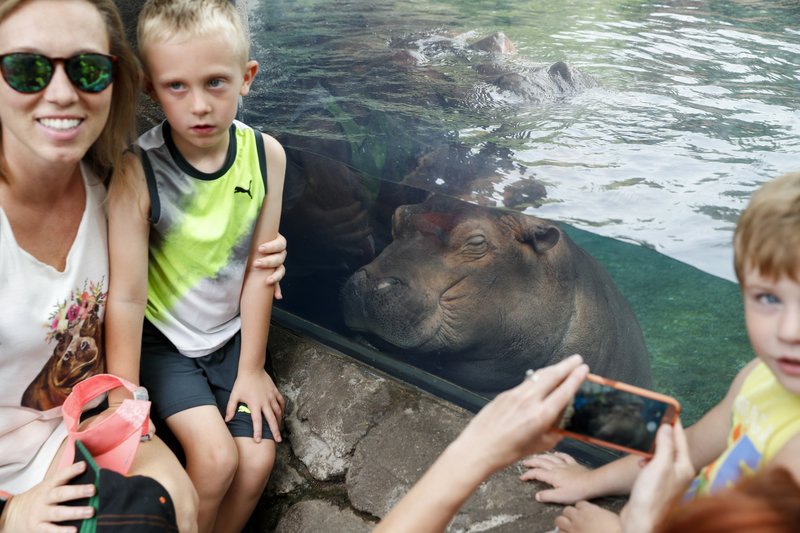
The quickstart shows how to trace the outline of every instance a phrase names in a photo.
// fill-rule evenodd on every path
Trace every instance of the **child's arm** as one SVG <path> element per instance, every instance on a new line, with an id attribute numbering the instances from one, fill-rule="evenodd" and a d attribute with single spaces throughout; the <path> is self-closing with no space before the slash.
<path id="1" fill-rule="evenodd" d="M 734 400 L 739 393 L 742 385 L 746 378 L 758 363 L 758 359 L 754 359 L 745 366 L 737 375 L 732 382 L 724 398 L 710 410 L 698 421 L 686 430 L 686 435 L 688 442 L 690 455 L 694 468 L 698 471 L 719 457 L 727 447 L 727 440 L 731 427 L 731 418 L 733 411 Z"/>
<path id="2" fill-rule="evenodd" d="M 109 293 L 105 321 L 106 345 L 106 368 L 108 372 L 138 384 L 142 327 L 147 298 L 147 276 L 150 198 L 140 160 L 136 155 L 127 152 L 120 172 L 122 179 L 113 179 L 109 191 L 108 213 L 109 225 L 108 229 L 110 273 Z"/>
<path id="3" fill-rule="evenodd" d="M 768 468 L 780 467 L 784 468 L 790 472 L 794 478 L 795 482 L 800 485 L 800 435 L 797 435 L 787 442 L 768 464 Z"/>
<path id="4" fill-rule="evenodd" d="M 535 456 L 524 461 L 523 465 L 530 469 L 520 477 L 524 480 L 536 480 L 551 484 L 553 488 L 541 491 L 536 494 L 537 501 L 570 504 L 583 500 L 609 495 L 628 494 L 641 469 L 642 462 L 640 456 L 630 455 L 592 470 L 578 464 L 569 455 L 560 453 Z M 726 448 L 733 402 L 741 387 L 742 382 L 758 361 L 753 361 L 740 371 L 732 383 L 725 397 L 696 423 L 686 430 L 690 457 L 696 471 L 717 458 Z"/>
<path id="5" fill-rule="evenodd" d="M 275 238 L 278 232 L 282 200 L 282 194 L 286 159 L 283 149 L 274 138 L 264 135 L 267 166 L 267 191 L 253 238 L 241 295 L 242 344 L 238 371 L 226 412 L 226 421 L 232 420 L 239 402 L 247 404 L 253 418 L 254 438 L 258 443 L 261 439 L 262 425 L 261 413 L 266 418 L 276 442 L 280 442 L 279 423 L 284 407 L 284 400 L 264 368 L 274 288 L 265 282 L 271 271 L 254 269 L 253 262 L 258 244 Z"/>

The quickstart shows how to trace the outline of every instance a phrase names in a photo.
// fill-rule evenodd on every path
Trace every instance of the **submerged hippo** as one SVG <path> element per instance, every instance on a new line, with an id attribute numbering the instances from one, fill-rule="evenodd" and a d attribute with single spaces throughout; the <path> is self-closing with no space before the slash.
<path id="1" fill-rule="evenodd" d="M 348 328 L 364 333 L 416 365 L 474 391 L 491 395 L 519 383 L 527 368 L 540 368 L 574 353 L 581 353 L 594 373 L 644 387 L 651 385 L 649 357 L 638 321 L 621 293 L 604 269 L 552 222 L 528 215 L 485 208 L 435 196 L 421 204 L 398 207 L 393 218 L 393 241 L 376 259 L 353 274 L 342 291 L 344 318 Z"/>

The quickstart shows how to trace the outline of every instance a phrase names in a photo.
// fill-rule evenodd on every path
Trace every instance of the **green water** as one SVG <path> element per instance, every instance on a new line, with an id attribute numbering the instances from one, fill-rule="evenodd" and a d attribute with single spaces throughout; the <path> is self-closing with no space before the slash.
<path id="1" fill-rule="evenodd" d="M 654 389 L 676 397 L 682 403 L 684 424 L 690 424 L 721 399 L 738 370 L 753 357 L 745 329 L 740 292 L 737 284 L 708 274 L 686 264 L 667 257 L 647 248 L 597 236 L 591 233 L 567 227 L 567 233 L 604 265 L 632 306 L 640 322 L 652 359 Z"/>

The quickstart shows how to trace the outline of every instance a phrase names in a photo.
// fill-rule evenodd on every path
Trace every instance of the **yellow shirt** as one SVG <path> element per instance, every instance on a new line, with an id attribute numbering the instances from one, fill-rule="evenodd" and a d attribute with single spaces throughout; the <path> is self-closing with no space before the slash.
<path id="1" fill-rule="evenodd" d="M 687 498 L 713 493 L 730 486 L 744 476 L 750 475 L 773 458 L 791 438 L 800 433 L 800 397 L 786 390 L 762 361 L 748 375 L 734 401 L 731 428 L 728 438 L 728 447 L 719 458 L 702 469 L 687 492 Z"/>

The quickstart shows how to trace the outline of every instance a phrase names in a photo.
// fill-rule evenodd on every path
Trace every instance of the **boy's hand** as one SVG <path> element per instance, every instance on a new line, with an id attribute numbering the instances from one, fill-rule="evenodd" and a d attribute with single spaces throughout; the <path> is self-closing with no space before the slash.
<path id="1" fill-rule="evenodd" d="M 524 481 L 535 480 L 550 484 L 554 488 L 537 492 L 534 499 L 541 502 L 573 504 L 589 497 L 586 490 L 589 476 L 591 470 L 579 464 L 569 454 L 559 452 L 534 455 L 524 460 L 522 464 L 529 469 L 519 477 Z"/>
<path id="2" fill-rule="evenodd" d="M 579 501 L 573 506 L 568 506 L 563 509 L 562 514 L 557 517 L 554 522 L 558 532 L 569 533 L 593 532 L 614 533 L 622 533 L 623 529 L 618 515 L 611 511 L 607 510 L 587 501 Z M 637 533 L 647 533 L 643 529 Z"/>
<path id="3" fill-rule="evenodd" d="M 285 405 L 285 400 L 265 370 L 261 369 L 254 371 L 239 369 L 226 410 L 225 422 L 232 420 L 240 403 L 246 404 L 252 417 L 254 430 L 254 440 L 259 443 L 262 439 L 262 413 L 266 419 L 276 443 L 282 440 L 279 429 Z"/>

